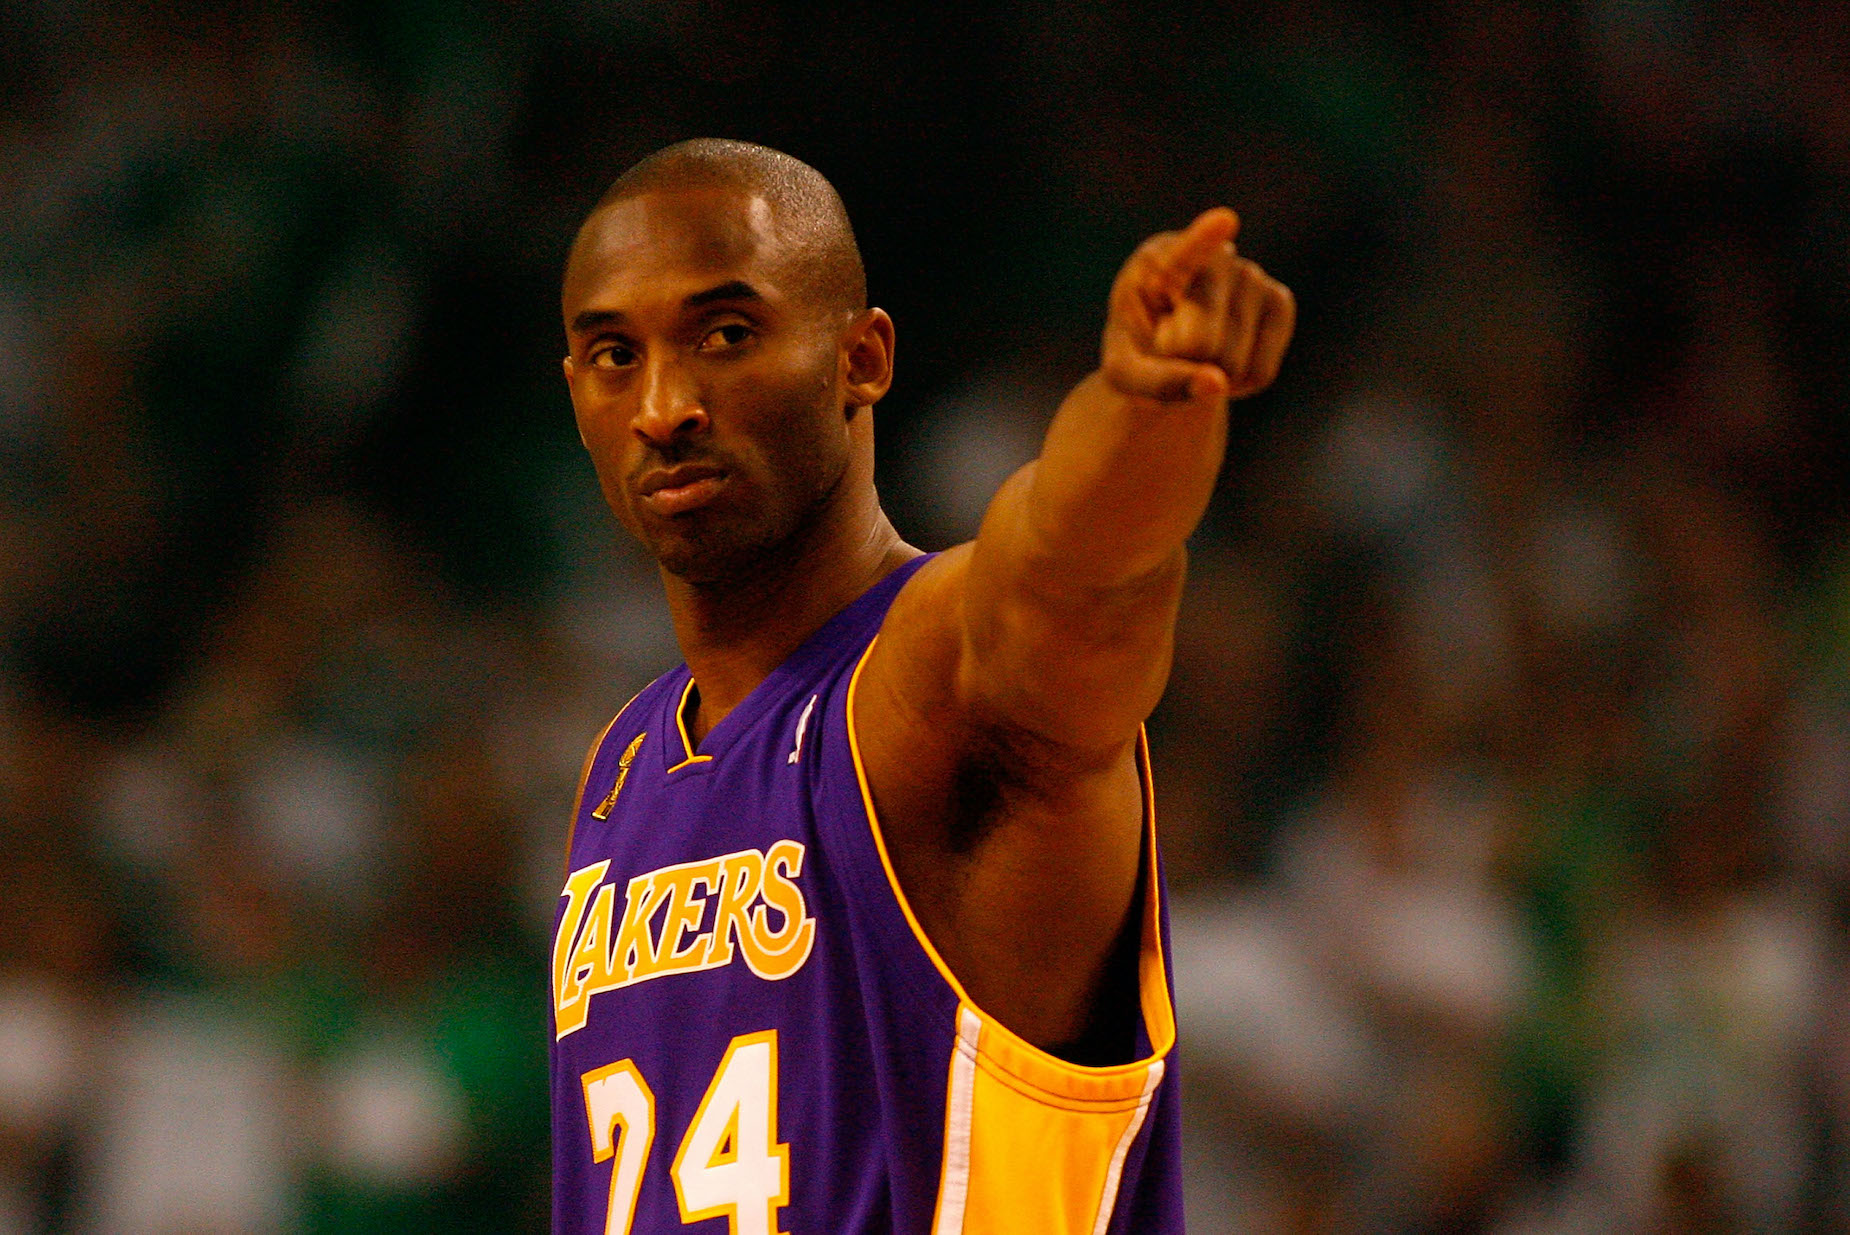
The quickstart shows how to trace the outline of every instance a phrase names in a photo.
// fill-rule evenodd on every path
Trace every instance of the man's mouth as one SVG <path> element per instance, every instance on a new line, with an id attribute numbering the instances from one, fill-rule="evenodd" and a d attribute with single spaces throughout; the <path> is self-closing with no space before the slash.
<path id="1" fill-rule="evenodd" d="M 685 464 L 671 468 L 653 470 L 642 477 L 638 487 L 642 503 L 655 514 L 671 517 L 696 509 L 713 500 L 725 485 L 728 476 L 722 469 L 706 464 Z"/>

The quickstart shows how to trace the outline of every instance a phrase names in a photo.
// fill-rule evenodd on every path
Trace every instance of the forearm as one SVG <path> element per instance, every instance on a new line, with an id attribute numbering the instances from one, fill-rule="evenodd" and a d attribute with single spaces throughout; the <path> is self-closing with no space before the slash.
<path id="1" fill-rule="evenodd" d="M 1204 212 L 1186 231 L 1154 237 L 1139 248 L 1114 282 L 1102 342 L 1101 368 L 1075 388 L 1055 415 L 1025 498 L 1030 532 L 1023 547 L 1054 564 L 1077 588 L 1092 589 L 1131 584 L 1175 558 L 1202 516 L 1214 489 L 1226 448 L 1229 401 L 1263 390 L 1275 376 L 1295 322 L 1295 304 L 1288 290 L 1233 248 L 1238 218 L 1223 208 Z"/>
<path id="2" fill-rule="evenodd" d="M 1015 753 L 1032 761 L 1033 734 L 1068 750 L 1107 756 L 1134 736 L 1137 724 L 1154 708 L 1166 683 L 1185 566 L 1184 541 L 1203 511 L 1213 486 L 1225 423 L 1225 410 L 1208 409 L 1185 422 L 1193 436 L 1211 438 L 1190 466 L 1152 464 L 1152 459 L 1175 444 L 1151 440 L 1167 414 L 1139 423 L 1139 411 L 1094 379 L 1087 379 L 1062 406 L 1042 457 L 1010 477 L 991 506 L 968 560 L 963 663 L 972 672 L 961 691 L 972 717 L 1030 739 L 1030 748 Z"/>
<path id="3" fill-rule="evenodd" d="M 1165 402 L 1131 397 L 1114 388 L 1102 372 L 1095 372 L 1076 386 L 1055 414 L 1040 457 L 1029 473 L 1023 498 L 1024 542 L 1019 548 L 1030 557 L 1036 573 L 1069 580 L 1076 590 L 1089 593 L 1134 585 L 1175 559 L 1208 507 L 1224 457 L 1228 430 L 1228 403 L 1221 397 Z"/>

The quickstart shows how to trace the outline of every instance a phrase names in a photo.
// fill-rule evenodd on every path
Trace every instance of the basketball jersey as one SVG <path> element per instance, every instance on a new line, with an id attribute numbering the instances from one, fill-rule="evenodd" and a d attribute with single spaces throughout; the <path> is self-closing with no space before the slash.
<path id="1" fill-rule="evenodd" d="M 555 1235 L 694 1230 L 742 1235 L 990 1235 L 1165 1235 L 1183 1230 L 1177 1081 L 1164 914 L 1149 805 L 1147 756 L 1139 743 L 1146 815 L 1137 1058 L 1112 1067 L 1076 1066 L 1029 1045 L 972 1003 L 914 919 L 889 863 L 852 732 L 856 678 L 893 598 L 924 558 L 895 570 L 821 628 L 694 746 L 683 719 L 693 684 L 685 666 L 658 679 L 626 705 L 592 747 L 579 795 L 551 957 Z"/>

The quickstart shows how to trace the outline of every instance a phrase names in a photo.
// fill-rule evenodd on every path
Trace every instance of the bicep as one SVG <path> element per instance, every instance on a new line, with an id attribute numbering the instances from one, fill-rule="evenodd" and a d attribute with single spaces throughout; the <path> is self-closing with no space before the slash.
<path id="1" fill-rule="evenodd" d="M 1077 577 L 1063 557 L 1041 544 L 1031 509 L 1035 463 L 1016 473 L 997 494 L 970 549 L 962 595 L 958 693 L 967 708 L 1024 735 L 1080 756 L 1116 757 L 1133 743 L 1139 726 L 1157 704 L 1168 678 L 1186 558 L 1180 548 L 1148 573 L 1107 584 Z"/>
<path id="2" fill-rule="evenodd" d="M 1160 698 L 1168 677 L 1186 560 L 1182 552 L 1142 577 L 1105 587 L 1082 581 L 1037 544 L 1028 509 L 1034 463 L 1007 480 L 992 502 L 976 540 L 946 551 L 918 572 L 898 596 L 864 670 L 858 726 L 866 743 L 904 748 L 909 766 L 951 777 L 959 763 L 1001 748 L 1029 777 L 1032 765 L 1043 763 L 1062 781 L 1076 764 L 1117 763 Z"/>

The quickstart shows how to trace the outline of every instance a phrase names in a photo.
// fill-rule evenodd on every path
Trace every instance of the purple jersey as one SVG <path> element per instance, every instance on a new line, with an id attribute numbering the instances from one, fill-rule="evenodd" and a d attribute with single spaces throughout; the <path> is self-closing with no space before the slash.
<path id="1" fill-rule="evenodd" d="M 677 1231 L 685 1225 L 737 1235 L 947 1235 L 1008 1232 L 1163 1235 L 1183 1230 L 1173 1019 L 1153 834 L 1147 826 L 1137 1059 L 1112 1067 L 1079 1067 L 1034 1048 L 974 1006 L 918 926 L 892 874 L 851 733 L 856 675 L 890 605 L 922 558 L 892 573 L 817 631 L 693 749 L 682 717 L 693 685 L 685 666 L 655 681 L 628 704 L 594 744 L 581 788 L 552 950 L 554 1230 L 559 1235 Z"/>

